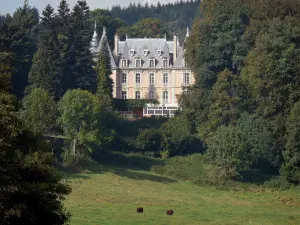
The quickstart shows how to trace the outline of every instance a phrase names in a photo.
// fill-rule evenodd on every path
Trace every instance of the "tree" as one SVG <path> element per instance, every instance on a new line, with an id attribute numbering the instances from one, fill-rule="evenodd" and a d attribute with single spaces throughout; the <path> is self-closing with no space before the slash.
<path id="1" fill-rule="evenodd" d="M 70 73 L 69 84 L 68 90 L 69 89 L 77 88 L 90 91 L 90 92 L 95 93 L 96 91 L 97 78 L 95 72 L 93 68 L 94 63 L 93 60 L 93 56 L 90 50 L 90 43 L 92 35 L 92 24 L 90 20 L 90 12 L 88 7 L 86 1 L 82 1 L 78 1 L 74 7 L 71 16 L 71 23 L 70 36 L 69 38 L 71 42 L 70 47 L 68 52 L 67 61 L 68 68 L 67 72 Z"/>
<path id="2" fill-rule="evenodd" d="M 285 178 L 286 176 L 287 180 L 298 185 L 300 182 L 300 138 L 299 140 L 300 134 L 300 102 L 297 102 L 291 110 L 290 114 L 286 122 L 286 126 L 287 130 L 286 136 L 287 142 L 286 140 L 285 150 L 283 154 L 284 156 L 284 163 L 281 169 L 281 173 Z"/>
<path id="3" fill-rule="evenodd" d="M 0 188 L 0 224 L 6 225 L 27 223 L 35 225 L 42 224 L 50 225 L 51 224 L 64 224 L 70 219 L 70 214 L 65 211 L 62 203 L 64 196 L 70 193 L 71 189 L 64 184 L 60 183 L 60 178 L 52 166 L 52 156 L 48 153 L 44 153 L 40 152 L 30 140 L 32 139 L 23 128 L 18 118 L 15 110 L 13 97 L 6 93 L 0 92 L 0 126 L 1 130 L 0 139 L 0 175 L 1 179 Z"/>
<path id="4" fill-rule="evenodd" d="M 40 31 L 40 39 L 38 45 L 38 50 L 35 55 L 33 60 L 33 64 L 30 71 L 29 75 L 29 79 L 30 85 L 27 91 L 29 91 L 35 88 L 42 88 L 46 90 L 55 100 L 59 99 L 63 94 L 63 87 L 62 83 L 63 71 L 63 66 L 60 51 L 58 45 L 57 37 L 55 29 L 55 24 L 54 9 L 48 4 L 43 12 L 42 23 L 42 27 Z"/>
<path id="5" fill-rule="evenodd" d="M 35 88 L 27 95 L 26 95 L 22 101 L 22 109 L 20 113 L 20 117 L 28 129 L 30 129 L 36 135 L 44 135 L 49 134 L 56 124 L 57 116 L 57 110 L 56 105 L 53 99 L 49 95 L 46 90 L 39 88 Z"/>
<path id="6" fill-rule="evenodd" d="M 110 74 L 112 74 L 111 67 L 109 47 L 105 31 L 105 28 L 101 39 L 99 44 L 100 46 L 100 50 L 97 57 L 97 62 L 95 70 L 97 74 L 97 96 L 99 97 L 100 101 L 106 108 L 112 106 L 112 97 L 113 99 L 112 92 L 112 88 L 113 82 L 111 78 L 110 79 Z"/>
<path id="7" fill-rule="evenodd" d="M 0 45 L 0 76 L 1 80 L 0 95 L 0 175 L 1 179 L 0 186 L 0 224 L 7 225 L 15 225 L 24 223 L 36 225 L 40 224 L 51 225 L 55 224 L 60 225 L 64 224 L 69 221 L 70 215 L 64 208 L 62 203 L 64 199 L 65 195 L 69 194 L 71 190 L 69 186 L 62 184 L 56 170 L 51 166 L 52 162 L 52 158 L 51 154 L 43 152 L 44 149 L 37 149 L 36 140 L 29 131 L 24 128 L 21 122 L 18 118 L 18 114 L 16 110 L 16 98 L 10 94 L 11 88 L 10 80 L 12 71 L 13 71 L 11 53 L 4 50 L 9 49 L 9 45 Z M 0 39 L 1 43 L 4 40 Z"/>
<path id="8" fill-rule="evenodd" d="M 67 92 L 61 99 L 58 105 L 58 107 L 60 114 L 58 121 L 62 128 L 66 137 L 72 140 L 72 155 L 75 156 L 76 154 L 76 144 L 82 144 L 88 147 L 88 143 L 94 143 L 95 145 L 99 144 L 98 134 L 101 127 L 99 121 L 101 118 L 100 110 L 101 110 L 98 98 L 89 92 L 85 90 L 74 89 Z"/>
<path id="9" fill-rule="evenodd" d="M 166 33 L 169 37 L 171 36 L 166 29 L 165 30 L 158 19 L 148 18 L 147 18 L 139 21 L 135 24 L 129 27 L 125 26 L 118 29 L 118 32 L 121 38 L 125 38 L 126 33 L 127 34 L 131 37 L 133 37 L 138 38 L 136 37 L 142 38 L 146 37 L 150 38 L 162 38 Z"/>
<path id="10" fill-rule="evenodd" d="M 32 8 L 25 4 L 23 8 L 18 8 L 14 14 L 12 20 L 10 24 L 13 33 L 11 37 L 11 43 L 10 50 L 13 54 L 14 58 L 13 63 L 14 72 L 13 70 L 12 80 L 13 92 L 18 98 L 23 98 L 25 89 L 28 84 L 28 75 L 31 67 L 34 54 L 36 51 L 36 42 L 33 38 L 33 29 L 37 26 L 39 21 L 38 12 L 36 8 Z"/>
<path id="11" fill-rule="evenodd" d="M 234 124 L 239 117 L 242 111 L 245 111 L 245 107 L 242 107 L 245 103 L 244 99 L 247 97 L 246 88 L 242 83 L 239 75 L 230 72 L 227 68 L 218 75 L 217 80 L 212 89 L 211 96 L 211 106 L 207 122 L 203 124 L 199 129 L 205 131 L 205 132 L 199 134 L 205 141 L 205 137 L 211 135 L 215 131 L 218 126 L 223 125 Z M 206 129 L 202 128 L 201 127 L 206 127 Z"/>

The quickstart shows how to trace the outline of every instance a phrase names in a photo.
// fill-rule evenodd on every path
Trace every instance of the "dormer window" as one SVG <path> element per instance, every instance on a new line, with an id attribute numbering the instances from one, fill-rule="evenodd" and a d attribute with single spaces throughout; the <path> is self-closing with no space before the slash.
<path id="1" fill-rule="evenodd" d="M 161 56 L 162 52 L 162 50 L 157 50 L 158 57 L 159 56 Z"/>
<path id="2" fill-rule="evenodd" d="M 149 52 L 149 50 L 148 49 L 144 49 L 143 52 L 144 56 L 147 56 Z"/>
<path id="3" fill-rule="evenodd" d="M 127 59 L 122 59 L 121 62 L 121 67 L 127 67 Z"/>
<path id="4" fill-rule="evenodd" d="M 129 52 L 130 56 L 133 56 L 135 52 L 134 49 L 131 49 Z"/>
<path id="5" fill-rule="evenodd" d="M 136 67 L 141 67 L 141 59 L 135 59 L 135 63 Z"/>
<path id="6" fill-rule="evenodd" d="M 164 60 L 163 58 L 163 67 L 169 67 L 169 61 L 166 57 Z"/>
<path id="7" fill-rule="evenodd" d="M 152 58 L 150 59 L 149 60 L 149 67 L 154 68 L 155 66 L 155 60 L 156 59 Z"/>

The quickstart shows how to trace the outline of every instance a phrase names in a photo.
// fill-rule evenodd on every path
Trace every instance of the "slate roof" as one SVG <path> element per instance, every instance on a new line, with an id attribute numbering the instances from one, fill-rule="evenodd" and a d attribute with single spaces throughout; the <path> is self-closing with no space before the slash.
<path id="1" fill-rule="evenodd" d="M 103 27 L 103 33 L 101 38 L 99 42 L 97 42 L 98 37 L 96 31 L 96 23 L 95 25 L 95 29 L 91 44 L 91 51 L 95 58 L 96 58 L 98 53 L 100 52 L 101 44 L 105 38 L 107 39 L 106 33 L 106 29 L 107 28 Z M 112 69 L 117 69 L 117 68 L 116 64 L 115 59 L 111 51 L 107 40 L 107 47 L 109 52 L 111 64 Z"/>
<path id="2" fill-rule="evenodd" d="M 163 67 L 163 58 L 167 58 L 171 60 L 169 62 L 171 66 L 173 62 L 173 49 L 174 41 L 168 41 L 164 38 L 127 38 L 126 41 L 119 41 L 119 55 L 118 59 L 125 58 L 128 60 L 128 67 L 135 67 L 135 58 L 139 58 L 142 60 L 142 64 L 141 68 L 148 68 L 150 63 L 149 59 L 154 58 L 156 62 L 155 68 Z M 132 57 L 130 54 L 130 50 L 134 50 L 134 54 Z M 144 55 L 144 49 L 149 51 L 147 55 Z M 177 49 L 180 50 L 179 42 L 177 42 Z M 159 49 L 161 51 L 161 55 L 157 54 Z M 121 66 L 119 59 L 117 65 Z"/>
<path id="3" fill-rule="evenodd" d="M 149 59 L 155 58 L 155 68 L 163 68 L 163 58 L 169 58 L 169 64 L 171 67 L 182 68 L 184 67 L 184 57 L 183 46 L 180 46 L 178 39 L 176 44 L 174 41 L 169 41 L 164 38 L 128 38 L 126 34 L 126 41 L 119 41 L 119 52 L 118 56 L 114 56 L 109 46 L 108 46 L 111 62 L 112 69 L 116 69 L 121 67 L 121 59 L 123 58 L 127 59 L 127 67 L 135 67 L 135 59 L 139 57 L 142 61 L 142 66 L 139 68 L 149 68 L 150 64 Z M 92 52 L 98 53 L 100 49 L 102 39 L 106 37 L 105 27 L 103 34 L 96 48 L 94 46 L 97 39 L 94 34 L 92 42 Z M 175 43 L 177 46 L 177 57 L 174 63 L 173 61 L 173 48 Z M 134 50 L 134 56 L 130 55 L 130 50 Z M 147 55 L 144 54 L 144 50 L 149 50 Z M 161 51 L 161 55 L 157 54 L 159 49 Z M 187 36 L 189 35 L 189 31 L 187 28 Z"/>

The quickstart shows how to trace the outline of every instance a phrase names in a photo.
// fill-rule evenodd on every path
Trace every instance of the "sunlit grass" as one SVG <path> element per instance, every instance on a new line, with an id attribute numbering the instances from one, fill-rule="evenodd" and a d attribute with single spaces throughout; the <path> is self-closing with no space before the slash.
<path id="1" fill-rule="evenodd" d="M 67 179 L 73 189 L 72 193 L 67 199 L 65 203 L 66 207 L 72 214 L 71 225 L 145 225 L 149 224 L 158 225 L 194 225 L 198 224 L 219 225 L 225 224 L 230 225 L 252 224 L 253 225 L 296 225 L 300 224 L 300 193 L 296 190 L 292 190 L 280 192 L 274 192 L 263 189 L 256 192 L 238 192 L 222 191 L 211 188 L 198 186 L 187 182 L 178 181 L 141 170 L 132 170 L 124 168 L 106 168 L 100 166 L 96 173 L 91 173 L 87 171 L 79 174 L 68 174 Z M 144 207 L 144 214 L 137 214 L 135 210 L 139 206 Z M 167 216 L 166 212 L 169 208 L 174 210 L 174 216 Z"/>

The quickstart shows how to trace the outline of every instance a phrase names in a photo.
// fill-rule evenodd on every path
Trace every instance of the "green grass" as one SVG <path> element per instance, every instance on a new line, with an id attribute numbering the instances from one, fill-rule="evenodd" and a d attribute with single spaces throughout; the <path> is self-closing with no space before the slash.
<path id="1" fill-rule="evenodd" d="M 72 192 L 67 198 L 65 202 L 65 206 L 72 214 L 71 225 L 78 225 L 192 225 L 205 224 L 210 225 L 239 225 L 243 224 L 262 225 L 293 225 L 300 224 L 300 192 L 296 190 L 291 190 L 278 192 L 260 188 L 252 191 L 222 191 L 207 187 L 198 186 L 187 182 L 179 181 L 152 173 L 137 167 L 133 166 L 129 159 L 130 169 L 125 165 L 113 166 L 109 165 L 101 166 L 97 164 L 93 164 L 89 169 L 78 173 L 65 173 L 66 180 L 72 187 Z M 135 210 L 139 206 L 144 207 L 144 214 L 137 214 Z M 169 208 L 174 210 L 174 216 L 167 216 L 166 212 Z"/>

